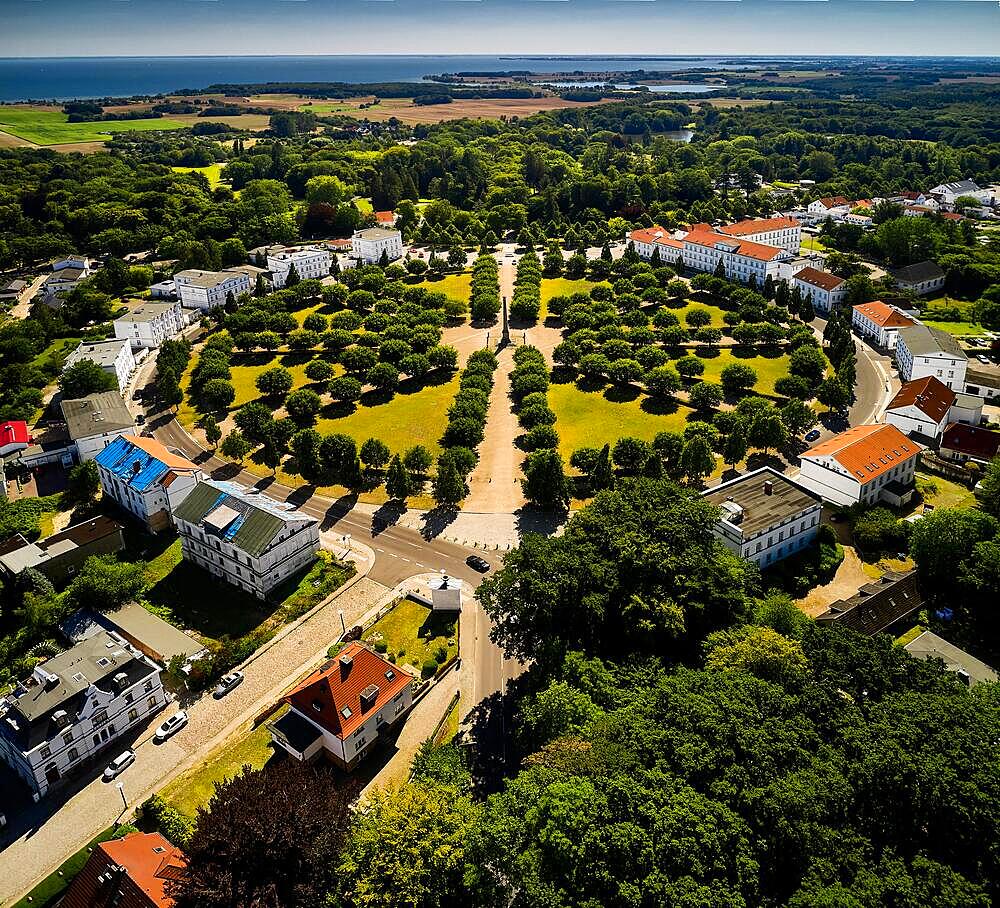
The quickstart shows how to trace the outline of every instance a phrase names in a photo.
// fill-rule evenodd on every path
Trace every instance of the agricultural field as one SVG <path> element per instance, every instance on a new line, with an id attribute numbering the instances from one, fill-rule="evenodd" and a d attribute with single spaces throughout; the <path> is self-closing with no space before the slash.
<path id="1" fill-rule="evenodd" d="M 355 111 L 356 117 L 376 121 L 385 121 L 394 117 L 407 125 L 430 124 L 466 118 L 479 119 L 496 119 L 502 117 L 525 117 L 539 112 L 591 106 L 604 102 L 580 102 L 566 101 L 554 95 L 540 98 L 518 99 L 460 99 L 447 104 L 431 105 L 414 105 L 411 98 L 385 98 L 373 107 Z"/>
<path id="2" fill-rule="evenodd" d="M 189 125 L 174 119 L 158 118 L 131 120 L 70 123 L 67 115 L 60 111 L 0 105 L 0 130 L 37 145 L 42 146 L 106 141 L 110 133 L 130 131 L 158 131 L 179 129 Z"/>

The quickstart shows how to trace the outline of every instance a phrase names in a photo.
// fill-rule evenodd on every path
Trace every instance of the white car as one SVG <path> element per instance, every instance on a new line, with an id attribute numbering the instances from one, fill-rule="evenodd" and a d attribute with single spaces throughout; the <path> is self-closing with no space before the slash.
<path id="1" fill-rule="evenodd" d="M 103 781 L 109 782 L 116 778 L 122 772 L 136 760 L 136 754 L 130 749 L 118 755 L 108 766 L 103 773 Z"/>
<path id="2" fill-rule="evenodd" d="M 154 735 L 154 741 L 159 742 L 163 742 L 188 724 L 188 716 L 185 710 L 181 710 L 166 720 L 159 726 Z"/>
<path id="3" fill-rule="evenodd" d="M 219 683 L 213 692 L 213 698 L 220 699 L 225 696 L 245 679 L 242 672 L 235 671 L 222 677 Z"/>
<path id="4" fill-rule="evenodd" d="M 985 354 L 980 354 L 975 357 L 981 363 L 986 364 L 990 364 L 990 360 Z"/>

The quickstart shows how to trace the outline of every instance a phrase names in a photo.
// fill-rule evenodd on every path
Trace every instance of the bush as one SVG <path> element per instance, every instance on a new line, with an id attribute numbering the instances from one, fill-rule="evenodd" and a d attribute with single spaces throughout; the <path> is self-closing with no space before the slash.
<path id="1" fill-rule="evenodd" d="M 144 825 L 154 826 L 166 838 L 175 845 L 181 848 L 185 846 L 193 831 L 194 824 L 189 818 L 170 806 L 158 795 L 153 795 L 140 806 L 140 816 Z"/>
<path id="2" fill-rule="evenodd" d="M 439 645 L 435 650 L 433 657 L 437 664 L 443 664 L 447 659 L 448 654 L 447 649 L 444 645 Z"/>
<path id="3" fill-rule="evenodd" d="M 438 662 L 433 659 L 427 659 L 423 664 L 421 668 L 421 675 L 422 679 L 428 679 L 434 676 L 438 669 Z"/>
<path id="4" fill-rule="evenodd" d="M 867 555 L 876 556 L 886 552 L 897 552 L 906 551 L 908 544 L 906 525 L 890 510 L 883 507 L 876 507 L 861 513 L 852 522 L 853 539 L 858 549 Z"/>
<path id="5" fill-rule="evenodd" d="M 383 654 L 387 652 L 388 647 L 385 642 L 380 640 L 374 643 L 374 648 L 377 653 Z"/>

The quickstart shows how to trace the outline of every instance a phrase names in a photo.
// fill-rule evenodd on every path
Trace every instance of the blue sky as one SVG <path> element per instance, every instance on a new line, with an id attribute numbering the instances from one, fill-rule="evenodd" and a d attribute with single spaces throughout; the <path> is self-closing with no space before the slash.
<path id="1" fill-rule="evenodd" d="M 0 56 L 344 54 L 650 53 L 655 54 L 1000 54 L 1000 2 L 996 0 L 0 0 Z"/>

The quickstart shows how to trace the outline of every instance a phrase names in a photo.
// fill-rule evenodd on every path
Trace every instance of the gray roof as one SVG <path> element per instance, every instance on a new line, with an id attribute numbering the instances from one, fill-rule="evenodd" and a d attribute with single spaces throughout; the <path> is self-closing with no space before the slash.
<path id="1" fill-rule="evenodd" d="M 966 193 L 973 193 L 981 191 L 979 186 L 972 180 L 965 179 L 958 181 L 945 183 L 935 187 L 931 192 L 946 192 L 959 195 Z"/>
<path id="2" fill-rule="evenodd" d="M 115 322 L 127 322 L 131 323 L 150 322 L 164 313 L 178 308 L 179 304 L 175 302 L 148 302 L 144 302 L 126 314 L 116 319 Z"/>
<path id="3" fill-rule="evenodd" d="M 938 264 L 928 260 L 903 267 L 892 272 L 893 277 L 897 283 L 915 284 L 927 281 L 939 280 L 944 277 L 944 272 Z"/>
<path id="4" fill-rule="evenodd" d="M 105 631 L 81 642 L 36 667 L 35 672 L 15 688 L 13 696 L 7 700 L 8 709 L 0 723 L 0 733 L 14 741 L 20 750 L 26 751 L 51 738 L 58 731 L 52 715 L 58 710 L 65 710 L 72 724 L 86 699 L 86 691 L 93 685 L 104 691 L 114 691 L 114 676 L 125 673 L 129 685 L 159 670 L 130 647 L 122 638 Z"/>
<path id="5" fill-rule="evenodd" d="M 930 631 L 925 631 L 903 647 L 914 657 L 922 659 L 941 659 L 948 670 L 965 673 L 969 683 L 974 684 L 986 681 L 998 681 L 1000 677 L 993 668 L 951 643 Z"/>
<path id="6" fill-rule="evenodd" d="M 135 431 L 134 418 L 119 393 L 114 390 L 96 393 L 77 400 L 62 400 L 61 406 L 69 435 L 73 440 L 126 429 Z"/>
<path id="7" fill-rule="evenodd" d="M 955 393 L 955 401 L 953 406 L 969 409 L 981 408 L 984 403 L 984 399 L 980 396 L 963 392 Z"/>
<path id="8" fill-rule="evenodd" d="M 213 288 L 231 279 L 238 277 L 243 272 L 243 268 L 235 269 L 220 271 L 210 271 L 191 269 L 178 272 L 174 275 L 175 283 L 209 289 Z"/>
<path id="9" fill-rule="evenodd" d="M 130 348 L 130 341 L 124 338 L 92 342 L 82 342 L 67 358 L 63 369 L 68 368 L 83 360 L 89 360 L 95 362 L 103 368 L 113 368 L 119 355 L 124 347 Z"/>
<path id="10" fill-rule="evenodd" d="M 60 626 L 60 630 L 75 643 L 109 631 L 118 632 L 131 643 L 156 661 L 166 664 L 174 655 L 181 655 L 189 658 L 204 651 L 205 647 L 196 637 L 190 636 L 162 619 L 137 603 L 129 603 L 115 610 L 103 613 L 82 609 L 75 613 Z"/>
<path id="11" fill-rule="evenodd" d="M 401 235 L 400 231 L 376 227 L 372 227 L 354 232 L 353 238 L 359 238 L 369 240 L 375 240 L 386 239 Z"/>
<path id="12" fill-rule="evenodd" d="M 26 281 L 18 279 L 14 279 L 9 282 L 0 289 L 0 292 L 5 293 L 18 293 L 27 287 L 28 285 Z"/>
<path id="13" fill-rule="evenodd" d="M 58 556 L 107 537 L 121 532 L 121 526 L 103 514 L 85 521 L 75 524 L 36 543 L 28 542 L 19 536 L 14 539 L 20 539 L 23 544 L 18 548 L 12 548 L 10 544 L 3 546 L 6 550 L 0 556 L 0 564 L 13 575 L 29 567 L 35 567 Z"/>
<path id="14" fill-rule="evenodd" d="M 44 284 L 64 282 L 77 281 L 84 277 L 84 270 L 80 268 L 67 267 L 54 272 L 47 277 Z"/>
<path id="15" fill-rule="evenodd" d="M 816 619 L 821 624 L 833 624 L 851 629 L 870 636 L 886 630 L 897 622 L 912 615 L 922 607 L 923 601 L 916 570 L 905 573 L 887 572 L 877 581 L 863 585 L 855 595 L 846 600 L 838 600 Z"/>
<path id="16" fill-rule="evenodd" d="M 764 467 L 703 492 L 703 498 L 720 507 L 731 501 L 743 510 L 742 518 L 736 525 L 746 539 L 771 527 L 784 522 L 821 503 L 819 497 L 808 491 L 771 468 Z M 771 483 L 769 493 L 765 487 L 766 482 Z"/>
<path id="17" fill-rule="evenodd" d="M 898 332 L 898 342 L 903 343 L 911 355 L 931 355 L 941 353 L 956 359 L 968 359 L 959 342 L 951 335 L 938 329 L 929 327 L 925 325 L 917 325 L 911 327 L 901 328 Z"/>
<path id="18" fill-rule="evenodd" d="M 970 362 L 966 375 L 966 383 L 978 386 L 994 388 L 1000 388 L 1000 371 L 982 368 L 974 362 Z"/>

